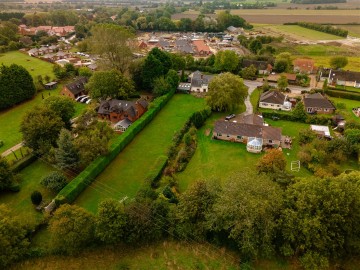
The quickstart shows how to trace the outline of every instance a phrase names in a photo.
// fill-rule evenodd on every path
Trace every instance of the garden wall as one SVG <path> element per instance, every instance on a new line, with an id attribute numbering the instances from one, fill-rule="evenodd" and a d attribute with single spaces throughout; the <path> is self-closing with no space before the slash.
<path id="1" fill-rule="evenodd" d="M 59 192 L 55 199 L 57 205 L 65 203 L 72 203 L 83 190 L 85 190 L 88 185 L 92 183 L 95 179 L 113 160 L 134 138 L 157 114 L 168 102 L 174 94 L 175 90 L 169 93 L 156 99 L 151 103 L 147 112 L 135 122 L 120 136 L 116 140 L 111 146 L 107 155 L 99 157 L 95 160 L 87 167 L 81 173 Z"/>

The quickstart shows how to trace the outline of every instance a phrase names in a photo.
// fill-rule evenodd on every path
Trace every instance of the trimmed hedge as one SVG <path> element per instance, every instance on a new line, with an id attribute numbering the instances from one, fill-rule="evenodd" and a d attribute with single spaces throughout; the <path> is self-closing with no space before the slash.
<path id="1" fill-rule="evenodd" d="M 327 95 L 332 97 L 341 98 L 347 99 L 356 100 L 360 101 L 360 94 L 358 93 L 346 90 L 330 90 L 330 89 L 326 91 L 326 93 Z"/>
<path id="2" fill-rule="evenodd" d="M 167 94 L 156 99 L 154 101 L 150 106 L 147 112 L 130 126 L 122 135 L 118 137 L 110 147 L 109 153 L 105 156 L 101 156 L 95 160 L 87 167 L 74 179 L 59 192 L 55 199 L 56 205 L 67 203 L 72 203 L 83 190 L 85 190 L 88 185 L 93 182 L 98 175 L 110 164 L 113 160 L 134 138 L 156 115 L 167 103 L 171 99 L 175 92 L 176 91 L 172 91 Z"/>
<path id="3" fill-rule="evenodd" d="M 325 125 L 329 125 L 329 121 L 331 121 L 331 119 L 329 116 L 325 115 L 308 115 L 305 121 L 299 119 L 295 117 L 291 114 L 285 114 L 274 111 L 275 112 L 262 112 L 263 117 L 266 118 L 278 117 L 279 119 L 289 121 L 296 122 L 300 122 L 310 124 Z"/>
<path id="4" fill-rule="evenodd" d="M 157 182 L 159 179 L 163 171 L 166 166 L 168 161 L 168 157 L 166 156 L 159 156 L 156 160 L 150 171 L 148 173 L 145 179 L 147 184 L 150 184 L 152 188 L 157 188 Z"/>
<path id="5" fill-rule="evenodd" d="M 30 154 L 14 164 L 15 165 L 11 166 L 11 170 L 14 172 L 18 172 L 24 169 L 37 160 L 37 157 L 35 155 L 31 154 Z"/>

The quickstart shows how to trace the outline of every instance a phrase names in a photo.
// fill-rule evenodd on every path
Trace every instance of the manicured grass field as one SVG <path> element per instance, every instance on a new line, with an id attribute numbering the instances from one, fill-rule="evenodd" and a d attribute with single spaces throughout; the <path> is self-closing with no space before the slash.
<path id="1" fill-rule="evenodd" d="M 72 269 L 80 269 L 89 270 L 100 269 L 104 270 L 117 269 L 158 270 L 181 269 L 204 269 L 215 270 L 220 269 L 233 270 L 240 269 L 239 263 L 239 259 L 235 254 L 206 245 L 192 243 L 191 245 L 183 242 L 163 242 L 140 248 L 132 248 L 127 246 L 105 247 L 100 247 L 95 250 L 82 252 L 77 256 L 53 256 L 29 260 L 19 263 L 10 269 L 35 269 L 49 270 Z"/>
<path id="2" fill-rule="evenodd" d="M 128 145 L 94 182 L 79 196 L 75 203 L 95 213 L 98 205 L 104 199 L 109 198 L 122 199 L 124 196 L 133 197 L 143 184 L 149 169 L 159 155 L 164 155 L 171 143 L 174 133 L 180 129 L 191 114 L 205 106 L 204 99 L 196 98 L 190 95 L 181 94 L 175 95 L 148 126 L 136 136 L 134 140 Z"/>
<path id="3" fill-rule="evenodd" d="M 197 180 L 205 180 L 214 179 L 224 181 L 232 174 L 247 168 L 254 169 L 258 160 L 263 154 L 254 154 L 246 151 L 246 145 L 241 143 L 236 143 L 212 139 L 210 133 L 209 137 L 205 135 L 205 131 L 213 128 L 214 121 L 220 118 L 218 114 L 214 114 L 207 122 L 205 126 L 198 131 L 198 145 L 195 153 L 184 172 L 177 174 L 180 190 L 183 191 L 192 183 Z M 287 168 L 290 172 L 290 165 L 291 161 L 298 160 L 296 156 L 299 149 L 296 138 L 300 129 L 309 127 L 309 125 L 298 123 L 282 121 L 271 121 L 267 119 L 266 120 L 271 126 L 280 127 L 283 131 L 283 135 L 287 135 L 295 138 L 293 141 L 293 148 L 290 150 L 283 150 L 287 160 Z M 311 174 L 305 169 L 301 169 L 300 172 L 295 172 L 294 175 L 299 176 L 308 176 Z"/>
<path id="4" fill-rule="evenodd" d="M 40 183 L 41 179 L 56 169 L 39 160 L 37 160 L 19 173 L 20 181 L 20 191 L 16 193 L 12 192 L 0 192 L 0 204 L 4 203 L 8 205 L 14 215 L 19 215 L 23 221 L 27 224 L 34 224 L 38 222 L 43 216 L 41 213 L 37 212 L 31 202 L 30 196 L 33 191 L 37 190 L 41 192 L 44 200 L 50 202 L 55 195 L 43 187 Z"/>
<path id="5" fill-rule="evenodd" d="M 0 64 L 8 65 L 13 64 L 21 65 L 22 66 L 27 69 L 34 79 L 36 79 L 38 75 L 42 75 L 43 77 L 47 75 L 51 78 L 55 78 L 52 70 L 53 66 L 53 64 L 41 60 L 34 57 L 30 57 L 30 56 L 24 53 L 22 53 L 18 51 L 11 51 L 13 52 L 9 52 L 2 54 L 0 54 Z"/>
<path id="6" fill-rule="evenodd" d="M 305 28 L 297 25 L 272 25 L 274 26 L 270 26 L 266 27 L 276 32 L 283 33 L 283 34 L 292 36 L 297 39 L 318 40 L 332 40 L 343 39 L 345 38 L 329 34 L 314 30 Z"/>
<path id="7" fill-rule="evenodd" d="M 355 116 L 356 115 L 352 112 L 352 108 L 355 108 L 360 107 L 360 101 L 347 99 L 330 97 L 329 98 L 334 104 L 340 114 L 347 120 L 352 120 L 356 121 L 360 123 L 360 118 Z M 344 109 L 339 109 L 337 105 L 337 104 L 341 103 L 345 104 L 346 108 Z"/>
<path id="8" fill-rule="evenodd" d="M 18 143 L 20 143 L 22 139 L 22 136 L 20 132 L 20 124 L 22 119 L 26 112 L 32 109 L 33 107 L 42 103 L 43 99 L 49 96 L 58 95 L 62 87 L 60 84 L 57 89 L 53 90 L 46 90 L 39 93 L 32 99 L 24 102 L 6 110 L 0 112 L 0 139 L 5 143 L 0 149 L 0 154 Z M 86 108 L 85 104 L 77 102 L 75 106 L 76 111 L 76 115 L 78 115 Z"/>

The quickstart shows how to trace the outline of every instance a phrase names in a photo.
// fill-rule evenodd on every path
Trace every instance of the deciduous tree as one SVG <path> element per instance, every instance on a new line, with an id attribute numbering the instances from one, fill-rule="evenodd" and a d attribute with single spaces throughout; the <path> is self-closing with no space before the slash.
<path id="1" fill-rule="evenodd" d="M 209 85 L 209 90 L 206 97 L 207 104 L 215 111 L 233 111 L 237 107 L 243 104 L 245 99 L 248 94 L 247 88 L 244 84 L 242 79 L 238 76 L 234 75 L 230 73 L 223 73 L 213 78 Z"/>
<path id="2" fill-rule="evenodd" d="M 332 68 L 336 69 L 343 68 L 348 64 L 348 60 L 347 57 L 341 56 L 335 56 L 331 58 L 330 59 L 329 63 Z"/>
<path id="3" fill-rule="evenodd" d="M 85 247 L 93 241 L 94 241 L 95 219 L 93 215 L 78 206 L 65 204 L 59 207 L 55 212 L 53 216 L 50 220 L 49 227 L 49 231 L 51 232 L 51 236 L 50 245 L 53 250 L 59 252 L 66 254 L 72 254 L 81 251 L 81 248 Z"/>
<path id="4" fill-rule="evenodd" d="M 14 180 L 14 175 L 6 159 L 1 156 L 0 157 L 0 191 L 2 191 L 8 189 L 12 184 Z"/>
<path id="5" fill-rule="evenodd" d="M 288 85 L 288 81 L 286 76 L 282 75 L 281 75 L 277 82 L 277 87 L 278 85 L 279 90 L 284 91 L 286 90 L 284 89 L 286 89 Z"/>
<path id="6" fill-rule="evenodd" d="M 275 173 L 279 171 L 284 171 L 286 167 L 286 160 L 284 155 L 281 150 L 277 149 L 270 149 L 267 153 L 260 158 L 257 164 L 257 168 L 259 172 L 263 172 L 268 174 Z"/>
<path id="7" fill-rule="evenodd" d="M 70 128 L 71 124 L 70 122 L 75 113 L 75 102 L 71 99 L 66 97 L 60 96 L 53 96 L 46 98 L 43 102 L 44 106 L 50 109 L 56 113 L 62 120 L 67 128 Z"/>
<path id="8" fill-rule="evenodd" d="M 100 58 L 104 60 L 102 63 L 111 69 L 115 69 L 120 71 L 123 73 L 127 71 L 130 64 L 132 60 L 132 50 L 129 46 L 129 42 L 133 35 L 129 30 L 121 26 L 113 24 L 99 24 L 91 27 L 91 36 L 88 43 L 90 50 L 94 53 L 100 55 Z"/>
<path id="9" fill-rule="evenodd" d="M 226 51 L 220 51 L 216 54 L 215 59 L 215 68 L 221 71 L 226 71 L 231 72 L 235 70 L 238 66 L 239 62 L 239 58 L 237 54 L 233 51 L 229 50 L 224 50 Z"/>

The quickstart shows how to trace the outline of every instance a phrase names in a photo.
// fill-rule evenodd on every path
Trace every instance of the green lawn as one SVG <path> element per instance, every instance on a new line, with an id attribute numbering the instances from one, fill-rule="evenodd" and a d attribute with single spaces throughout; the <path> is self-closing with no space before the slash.
<path id="1" fill-rule="evenodd" d="M 0 54 L 0 64 L 8 65 L 13 64 L 17 64 L 22 66 L 27 69 L 32 76 L 33 78 L 37 78 L 38 75 L 42 75 L 43 77 L 47 75 L 51 77 L 51 78 L 55 78 L 52 70 L 54 65 L 50 63 L 36 58 L 34 57 L 30 57 L 28 54 L 19 52 L 20 51 L 11 51 L 13 52 L 9 52 L 2 54 Z"/>
<path id="2" fill-rule="evenodd" d="M 255 113 L 259 102 L 261 90 L 257 89 L 255 89 L 250 96 L 250 101 L 253 107 Z"/>
<path id="3" fill-rule="evenodd" d="M 133 197 L 142 185 L 149 170 L 158 156 L 165 154 L 171 143 L 174 133 L 180 129 L 191 114 L 205 106 L 204 99 L 196 98 L 190 95 L 178 94 L 173 97 L 169 102 L 148 126 L 136 136 L 134 140 L 128 145 L 94 182 L 78 197 L 75 203 L 93 212 L 96 212 L 98 204 L 103 200 L 109 197 L 117 199 L 123 198 L 124 196 Z"/>
<path id="4" fill-rule="evenodd" d="M 37 212 L 31 202 L 30 196 L 33 191 L 37 190 L 41 192 L 43 196 L 43 200 L 50 202 L 55 195 L 50 192 L 41 185 L 40 184 L 41 179 L 55 169 L 39 160 L 37 160 L 19 173 L 20 185 L 20 191 L 16 193 L 12 192 L 0 192 L 0 204 L 6 203 L 13 213 L 20 216 L 22 221 L 23 219 L 28 224 L 34 224 L 38 222 L 43 216 L 41 213 Z"/>
<path id="5" fill-rule="evenodd" d="M 58 95 L 63 85 L 59 85 L 57 89 L 53 90 L 45 90 L 38 94 L 32 99 L 24 102 L 6 110 L 0 112 L 0 139 L 5 143 L 0 149 L 0 154 L 6 150 L 17 144 L 21 142 L 22 138 L 20 131 L 20 124 L 23 117 L 27 111 L 31 110 L 34 106 L 39 105 L 43 101 L 43 97 L 45 98 L 51 95 Z M 76 111 L 75 115 L 79 115 L 86 107 L 86 104 L 80 103 L 77 102 L 75 106 Z"/>
<path id="6" fill-rule="evenodd" d="M 180 190 L 183 191 L 193 182 L 197 180 L 203 180 L 216 179 L 222 181 L 226 180 L 230 175 L 245 168 L 255 169 L 256 162 L 263 154 L 255 154 L 247 152 L 245 144 L 218 140 L 213 140 L 210 133 L 209 137 L 205 135 L 206 130 L 212 129 L 214 121 L 220 118 L 218 114 L 214 114 L 207 122 L 205 126 L 198 131 L 198 145 L 195 153 L 184 172 L 177 174 Z M 297 142 L 298 130 L 304 128 L 309 128 L 309 125 L 305 124 L 283 121 L 273 121 L 266 119 L 266 121 L 272 126 L 281 127 L 283 131 L 283 135 L 287 135 L 295 138 L 293 141 L 293 148 L 290 150 L 283 150 L 287 160 L 287 168 L 290 172 L 290 165 L 291 161 L 298 160 L 296 156 L 299 149 Z M 294 175 L 299 176 L 308 176 L 312 174 L 303 168 L 298 172 L 294 172 Z"/>
<path id="7" fill-rule="evenodd" d="M 77 256 L 51 256 L 42 258 L 32 259 L 14 265 L 11 269 L 35 269 L 49 270 L 72 269 L 77 269 L 92 270 L 96 269 L 109 270 L 133 269 L 142 270 L 158 270 L 181 269 L 201 269 L 216 270 L 220 269 L 233 270 L 240 269 L 238 256 L 223 249 L 221 251 L 217 248 L 212 246 L 193 243 L 189 244 L 184 242 L 171 242 L 166 241 L 142 247 L 135 248 L 127 246 L 103 247 L 99 247 L 93 250 L 82 252 Z"/>
<path id="8" fill-rule="evenodd" d="M 336 108 L 337 106 L 337 111 L 347 120 L 352 120 L 356 121 L 360 123 L 360 118 L 355 116 L 356 115 L 352 112 L 352 108 L 355 108 L 360 106 L 360 102 L 355 100 L 346 99 L 340 98 L 329 97 L 329 98 L 334 104 Z M 345 109 L 339 109 L 337 103 L 342 103 L 346 105 Z"/>

